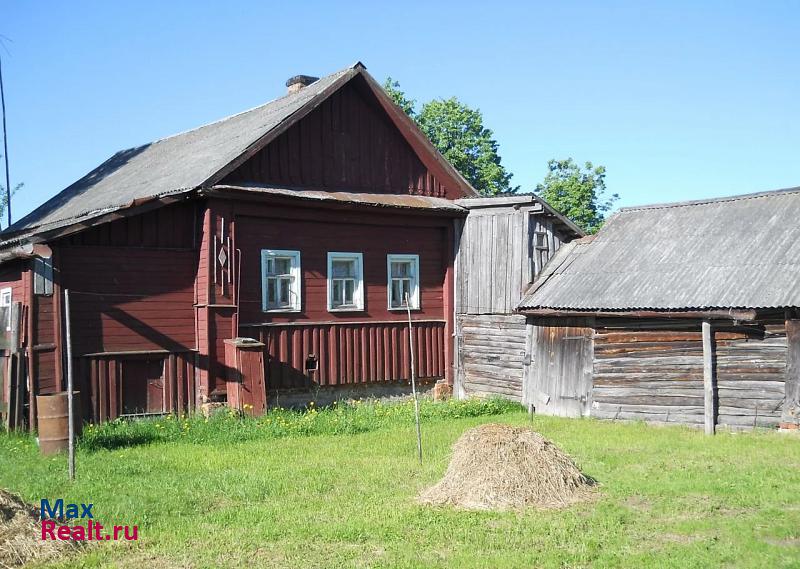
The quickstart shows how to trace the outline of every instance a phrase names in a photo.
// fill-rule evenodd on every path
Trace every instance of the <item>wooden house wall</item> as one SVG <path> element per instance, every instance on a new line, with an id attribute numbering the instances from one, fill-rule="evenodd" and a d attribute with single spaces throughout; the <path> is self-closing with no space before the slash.
<path id="1" fill-rule="evenodd" d="M 704 420 L 702 340 L 698 322 L 688 323 L 682 326 L 673 323 L 641 322 L 630 323 L 630 327 L 598 328 L 595 337 L 595 349 L 592 415 L 599 418 L 644 420 L 702 425 Z M 784 395 L 786 352 L 786 333 L 783 324 L 769 323 L 763 332 L 742 327 L 717 329 L 714 333 L 717 376 L 716 393 L 718 425 L 737 427 L 774 427 L 779 423 Z"/>
<path id="2" fill-rule="evenodd" d="M 522 295 L 544 264 L 558 249 L 565 239 L 553 226 L 552 220 L 543 214 L 531 211 L 539 204 L 532 204 L 522 207 L 491 207 L 471 209 L 464 223 L 458 242 L 456 290 L 457 334 L 459 361 L 456 392 L 461 396 L 501 394 L 521 401 L 526 341 L 525 318 L 513 313 Z M 535 232 L 543 232 L 546 236 L 544 242 L 546 249 L 536 249 Z"/>
<path id="3" fill-rule="evenodd" d="M 226 177 L 223 183 L 238 184 L 267 184 L 354 192 L 416 194 L 453 198 L 463 197 L 446 188 L 425 166 L 381 108 L 372 95 L 351 82 L 327 99 L 317 108 Z"/>
<path id="4" fill-rule="evenodd" d="M 239 334 L 259 339 L 267 345 L 267 389 L 308 388 L 310 381 L 304 367 L 306 356 L 314 353 L 319 359 L 319 371 L 314 379 L 318 385 L 337 385 L 409 380 L 407 316 L 403 310 L 388 310 L 387 254 L 418 254 L 420 259 L 420 309 L 412 311 L 415 324 L 415 352 L 419 378 L 440 378 L 448 375 L 450 357 L 448 319 L 452 320 L 452 300 L 448 291 L 452 264 L 452 220 L 448 218 L 365 212 L 332 213 L 312 208 L 291 208 L 236 204 L 235 244 L 241 263 L 238 303 Z M 266 313 L 262 311 L 261 249 L 284 249 L 301 251 L 301 289 L 302 305 L 299 313 Z M 362 252 L 365 310 L 349 312 L 328 312 L 327 307 L 327 252 Z"/>
<path id="5" fill-rule="evenodd" d="M 125 361 L 143 357 L 156 357 L 168 361 L 183 357 L 194 366 L 193 351 L 196 347 L 195 312 L 195 278 L 198 261 L 195 245 L 198 207 L 193 203 L 182 203 L 163 207 L 141 215 L 116 220 L 61 239 L 53 243 L 55 274 L 54 295 L 48 296 L 34 295 L 34 356 L 33 367 L 38 392 L 45 393 L 61 388 L 63 339 L 61 296 L 65 287 L 70 290 L 72 336 L 77 385 L 87 397 L 85 411 L 89 418 L 111 419 L 120 413 L 125 381 L 123 375 L 115 375 L 115 371 L 125 369 Z M 187 389 L 181 389 L 179 407 L 184 408 L 191 403 L 184 398 L 195 395 Z M 166 375 L 170 366 L 164 365 Z"/>

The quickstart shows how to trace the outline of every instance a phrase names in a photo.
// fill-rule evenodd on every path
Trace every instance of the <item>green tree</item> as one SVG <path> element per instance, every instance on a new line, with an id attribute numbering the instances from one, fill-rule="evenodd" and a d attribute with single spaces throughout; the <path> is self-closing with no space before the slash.
<path id="1" fill-rule="evenodd" d="M 415 111 L 416 101 L 412 99 L 407 98 L 405 93 L 401 90 L 399 82 L 394 80 L 388 76 L 382 87 L 398 107 L 402 110 L 409 116 L 413 118 L 415 117 Z"/>
<path id="2" fill-rule="evenodd" d="M 548 163 L 548 172 L 543 181 L 537 187 L 536 191 L 548 203 L 590 234 L 597 232 L 605 220 L 605 215 L 619 198 L 618 193 L 607 196 L 605 180 L 606 170 L 604 166 L 595 166 L 590 162 L 586 162 L 583 169 L 570 158 L 562 160 L 551 159 Z"/>
<path id="3" fill-rule="evenodd" d="M 433 100 L 423 104 L 419 112 L 416 112 L 416 101 L 407 97 L 398 82 L 389 77 L 384 83 L 384 88 L 392 100 L 409 116 L 416 121 L 420 128 L 439 151 L 464 177 L 474 188 L 484 195 L 495 195 L 501 193 L 514 193 L 519 187 L 512 187 L 510 181 L 512 176 L 502 164 L 498 151 L 498 143 L 493 137 L 493 132 L 484 126 L 482 113 L 477 109 L 472 109 L 455 98 Z"/>

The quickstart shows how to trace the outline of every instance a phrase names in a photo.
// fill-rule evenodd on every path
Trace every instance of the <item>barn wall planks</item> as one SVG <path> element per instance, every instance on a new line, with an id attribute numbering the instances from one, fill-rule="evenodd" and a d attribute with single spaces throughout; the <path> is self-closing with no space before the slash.
<path id="1" fill-rule="evenodd" d="M 410 380 L 409 336 L 407 324 L 402 321 L 367 321 L 350 323 L 344 322 L 242 326 L 242 333 L 265 343 L 267 353 L 265 378 L 268 389 L 310 389 L 317 386 L 321 387 Z M 444 343 L 445 322 L 441 320 L 425 320 L 414 322 L 414 338 L 417 375 L 419 379 L 439 379 L 445 376 Z M 313 376 L 306 372 L 306 358 L 310 355 L 316 356 L 319 369 Z"/>
<path id="2" fill-rule="evenodd" d="M 553 219 L 541 211 L 541 206 L 534 201 L 516 206 L 495 206 L 471 208 L 458 240 L 455 296 L 458 350 L 455 392 L 459 396 L 485 396 L 495 394 L 521 401 L 526 342 L 525 317 L 514 313 L 524 291 L 566 238 L 554 225 Z"/>
<path id="3" fill-rule="evenodd" d="M 635 419 L 669 423 L 704 424 L 704 410 L 702 340 L 698 323 L 677 324 L 651 321 L 637 323 L 637 328 L 598 328 L 595 337 L 595 349 L 592 417 L 614 419 Z M 714 337 L 717 375 L 716 392 L 716 424 L 733 427 L 773 427 L 779 424 L 784 392 L 786 353 L 786 333 L 782 324 L 768 324 L 763 328 L 728 327 L 715 330 Z"/>
<path id="4" fill-rule="evenodd" d="M 356 192 L 413 194 L 455 198 L 461 197 L 450 192 L 426 167 L 382 110 L 372 94 L 359 89 L 357 85 L 348 84 L 229 175 L 223 182 L 232 184 L 255 183 Z"/>
<path id="5" fill-rule="evenodd" d="M 458 315 L 458 329 L 463 348 L 459 355 L 460 382 L 466 394 L 473 396 L 492 396 L 497 395 L 518 401 L 522 399 L 522 384 L 526 345 L 526 327 L 524 315 Z"/>
<path id="6" fill-rule="evenodd" d="M 456 296 L 457 311 L 461 314 L 509 314 L 513 312 L 521 299 L 522 294 L 544 265 L 562 244 L 563 238 L 546 215 L 532 213 L 530 208 L 508 208 L 471 209 L 461 235 L 457 260 L 458 272 Z"/>

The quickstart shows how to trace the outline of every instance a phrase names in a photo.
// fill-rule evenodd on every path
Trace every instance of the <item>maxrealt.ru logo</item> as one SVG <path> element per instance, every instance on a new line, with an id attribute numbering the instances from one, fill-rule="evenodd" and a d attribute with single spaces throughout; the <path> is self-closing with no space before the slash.
<path id="1" fill-rule="evenodd" d="M 41 500 L 40 507 L 40 516 L 42 524 L 41 533 L 42 540 L 77 541 L 125 540 L 132 541 L 138 540 L 138 526 L 114 525 L 109 532 L 104 532 L 105 526 L 95 520 L 93 511 L 94 503 L 84 504 L 66 503 L 60 498 L 52 502 L 46 498 Z M 84 523 L 75 523 L 79 521 Z"/>

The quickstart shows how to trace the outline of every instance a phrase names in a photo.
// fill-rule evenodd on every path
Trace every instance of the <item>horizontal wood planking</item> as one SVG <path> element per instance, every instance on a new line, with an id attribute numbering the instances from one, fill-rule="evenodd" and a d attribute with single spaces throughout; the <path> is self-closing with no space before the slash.
<path id="1" fill-rule="evenodd" d="M 236 246 L 241 250 L 240 323 L 247 324 L 270 322 L 298 322 L 392 320 L 402 321 L 405 317 L 404 311 L 388 310 L 387 271 L 386 258 L 388 254 L 418 254 L 420 259 L 421 309 L 413 312 L 415 319 L 444 319 L 444 278 L 449 256 L 446 250 L 446 234 L 450 220 L 429 220 L 423 223 L 411 215 L 398 218 L 363 214 L 351 222 L 337 221 L 333 219 L 287 219 L 268 215 L 279 215 L 279 210 L 250 207 L 248 215 L 236 215 Z M 300 250 L 302 274 L 301 285 L 302 313 L 266 313 L 262 312 L 261 249 Z M 327 308 L 327 255 L 328 251 L 359 252 L 363 254 L 365 290 L 365 311 L 329 312 Z M 263 211 L 264 217 L 252 215 Z"/>
<path id="2" fill-rule="evenodd" d="M 312 354 L 317 357 L 319 370 L 313 381 L 319 386 L 329 386 L 410 380 L 409 340 L 406 322 L 376 322 L 372 323 L 310 323 L 306 325 L 268 326 L 242 326 L 243 334 L 261 340 L 266 346 L 266 384 L 269 389 L 307 389 L 314 386 L 305 369 L 306 358 Z M 444 321 L 414 323 L 414 337 L 417 373 L 419 379 L 442 378 L 445 372 L 444 353 Z"/>
<path id="3" fill-rule="evenodd" d="M 380 108 L 372 95 L 349 83 L 325 101 L 317 108 L 226 177 L 222 183 L 256 183 L 374 193 L 421 194 L 440 197 L 447 197 L 447 188 L 426 168 L 413 150 Z M 451 198 L 461 197 L 452 192 Z"/>
<path id="4" fill-rule="evenodd" d="M 70 289 L 72 310 L 74 347 L 75 354 L 148 349 L 162 349 L 170 351 L 195 348 L 195 272 L 197 253 L 191 250 L 100 246 L 83 246 L 60 247 L 61 287 Z"/>
<path id="5" fill-rule="evenodd" d="M 485 396 L 498 395 L 519 401 L 522 397 L 522 380 L 526 342 L 526 332 L 525 317 L 520 315 L 458 315 L 457 322 L 460 338 L 459 371 L 459 382 L 465 394 L 469 396 Z"/>
<path id="6" fill-rule="evenodd" d="M 703 397 L 702 341 L 698 326 L 692 323 L 672 323 L 672 329 L 662 321 L 635 320 L 636 329 L 598 328 L 595 334 L 595 348 L 592 415 L 601 418 L 634 419 L 695 424 L 703 424 Z M 778 424 L 784 393 L 786 346 L 785 332 L 782 325 L 768 324 L 766 326 L 726 327 L 715 332 L 717 424 L 734 427 L 772 427 Z"/>

